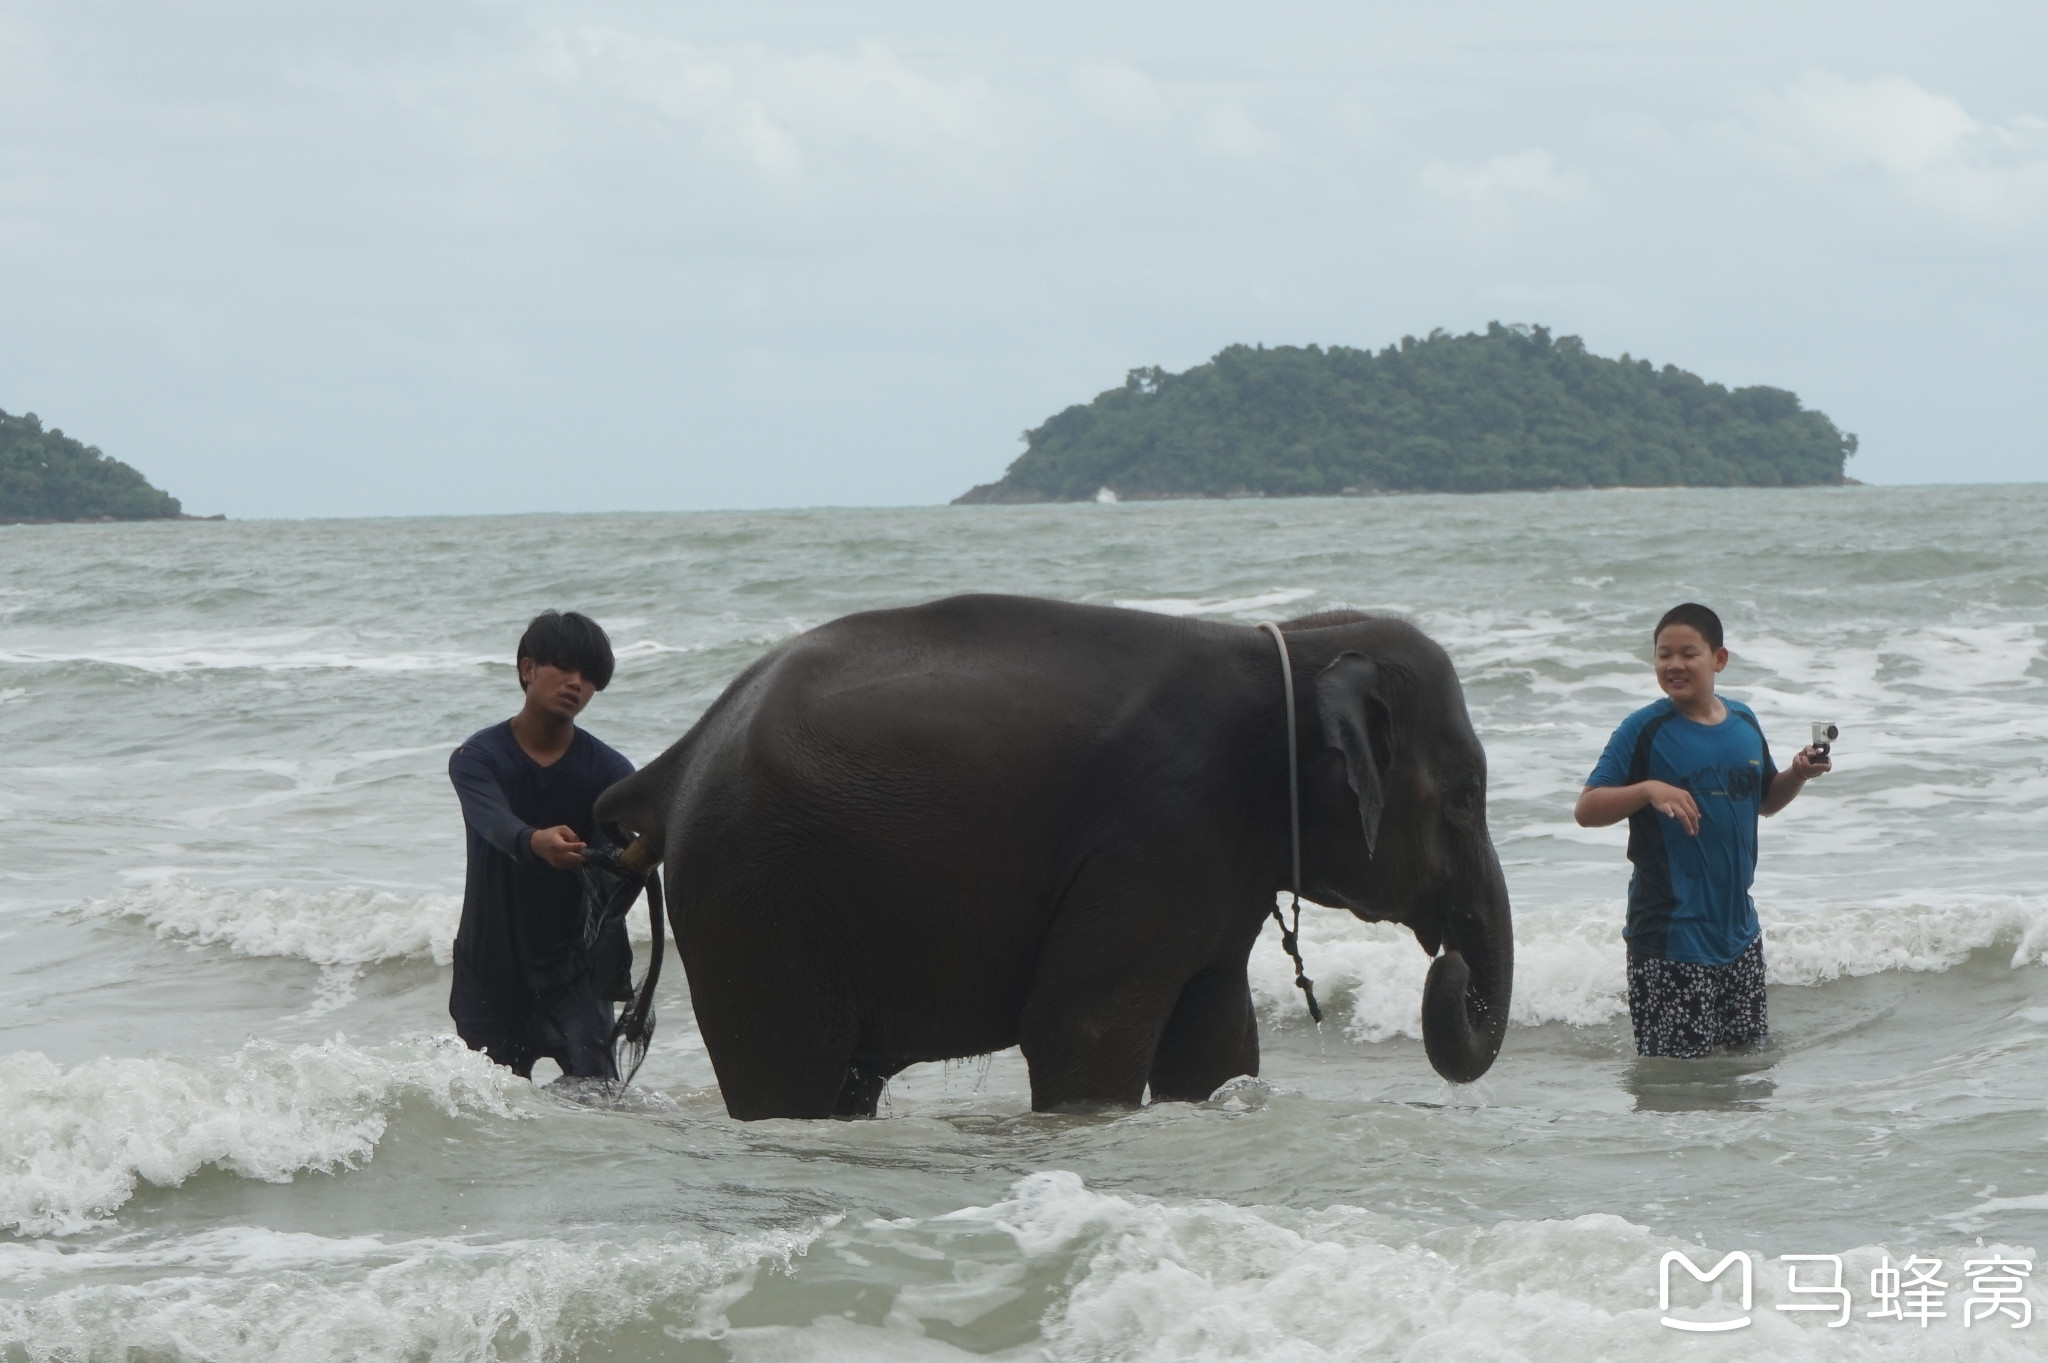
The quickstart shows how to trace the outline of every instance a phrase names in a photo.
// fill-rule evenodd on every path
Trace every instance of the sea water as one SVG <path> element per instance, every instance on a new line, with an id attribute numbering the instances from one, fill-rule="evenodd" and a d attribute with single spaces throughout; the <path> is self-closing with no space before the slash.
<path id="1" fill-rule="evenodd" d="M 0 530 L 0 1353 L 18 1359 L 950 1359 L 2045 1358 L 2048 1280 L 2048 488 L 1849 488 L 664 515 L 20 527 Z M 514 1079 L 455 1043 L 445 1011 L 464 844 L 444 758 L 461 738 L 517 708 L 511 646 L 539 607 L 581 607 L 610 628 L 620 667 L 586 723 L 638 762 L 660 753 L 760 651 L 836 615 L 971 590 L 1024 592 L 1247 624 L 1342 605 L 1406 614 L 1449 649 L 1491 762 L 1490 821 L 1515 905 L 1514 1021 L 1493 1071 L 1465 1088 L 1436 1078 L 1417 1039 L 1424 954 L 1404 932 L 1310 907 L 1302 938 L 1328 1020 L 1309 1025 L 1273 932 L 1252 958 L 1265 1069 L 1204 1101 L 1089 1117 L 1032 1115 L 1017 1053 L 916 1068 L 893 1081 L 873 1122 L 729 1121 L 674 962 L 663 977 L 658 1040 L 625 1102 Z M 1721 685 L 1754 706 L 1782 764 L 1819 719 L 1840 724 L 1837 770 L 1764 827 L 1756 893 L 1770 968 L 1771 1049 L 1701 1062 L 1638 1062 L 1629 1041 L 1622 942 L 1625 829 L 1579 830 L 1571 803 L 1613 725 L 1657 694 L 1645 658 L 1655 616 L 1681 598 L 1717 606 L 1734 656 Z M 1876 1317 L 1886 1273 L 1918 1257 L 1923 1319 Z M 1754 1298 L 1743 1312 L 1737 1265 L 1702 1287 L 1667 1252 L 1706 1269 L 1745 1254 Z M 1983 1262 L 2029 1265 L 2000 1310 Z M 1664 1322 L 1749 1323 L 1715 1334 Z"/>

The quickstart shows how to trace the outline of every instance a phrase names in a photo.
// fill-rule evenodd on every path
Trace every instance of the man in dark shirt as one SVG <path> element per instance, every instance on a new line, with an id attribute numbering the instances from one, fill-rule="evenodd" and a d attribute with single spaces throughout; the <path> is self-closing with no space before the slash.
<path id="1" fill-rule="evenodd" d="M 549 610 L 534 618 L 518 645 L 516 660 L 525 702 L 513 719 L 476 732 L 451 755 L 449 770 L 467 827 L 467 867 L 463 911 L 455 945 L 450 1011 L 462 1040 L 526 1078 L 539 1057 L 552 1057 L 569 1076 L 616 1078 L 610 1044 L 617 981 L 594 979 L 592 953 L 585 945 L 581 876 L 582 851 L 598 833 L 592 808 L 599 793 L 634 770 L 630 761 L 574 723 L 594 694 L 608 685 L 615 663 L 605 631 L 585 615 Z M 631 961 L 624 942 L 599 941 L 599 955 Z M 612 925 L 623 939 L 623 922 Z"/>

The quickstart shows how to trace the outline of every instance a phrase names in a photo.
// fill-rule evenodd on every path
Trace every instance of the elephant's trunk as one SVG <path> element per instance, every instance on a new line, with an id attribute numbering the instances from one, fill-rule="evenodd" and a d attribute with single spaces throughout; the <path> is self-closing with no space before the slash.
<path id="1" fill-rule="evenodd" d="M 1448 1081 L 1468 1084 L 1488 1071 L 1504 1039 L 1512 990 L 1513 942 L 1508 896 L 1497 858 L 1489 845 L 1484 849 L 1482 887 L 1479 893 L 1451 912 L 1445 924 L 1444 949 L 1430 968 L 1423 995 L 1422 1026 L 1425 1049 L 1432 1066 Z"/>

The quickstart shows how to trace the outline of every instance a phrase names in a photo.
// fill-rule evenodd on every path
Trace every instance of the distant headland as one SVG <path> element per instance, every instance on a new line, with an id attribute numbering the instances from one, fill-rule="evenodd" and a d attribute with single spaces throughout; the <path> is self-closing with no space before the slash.
<path id="1" fill-rule="evenodd" d="M 1233 346 L 1179 375 L 1156 368 L 1131 370 L 1123 386 L 1066 409 L 1024 435 L 1028 446 L 999 481 L 971 489 L 954 504 L 1208 497 L 1354 495 L 1388 492 L 1492 491 L 1631 486 L 1785 486 L 1841 484 L 1858 440 L 1781 388 L 1728 388 L 1667 364 L 1593 356 L 1577 336 L 1553 337 L 1546 327 L 1492 323 L 1483 334 L 1411 336 L 1377 353 L 1350 348 Z"/>
<path id="2" fill-rule="evenodd" d="M 138 470 L 68 436 L 56 428 L 45 429 L 34 413 L 16 416 L 0 410 L 0 524 L 177 519 L 223 519 L 184 516 L 180 500 L 152 486 Z"/>

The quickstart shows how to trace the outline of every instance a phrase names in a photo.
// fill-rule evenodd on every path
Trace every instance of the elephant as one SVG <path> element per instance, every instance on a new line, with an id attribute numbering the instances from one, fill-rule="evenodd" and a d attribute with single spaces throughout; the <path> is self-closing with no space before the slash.
<path id="1" fill-rule="evenodd" d="M 1368 920 L 1403 923 L 1432 957 L 1420 1012 L 1428 1060 L 1448 1080 L 1469 1083 L 1491 1067 L 1506 1029 L 1514 960 L 1508 893 L 1485 821 L 1486 762 L 1450 658 L 1412 623 L 1345 610 L 1281 623 L 1291 669 L 1293 732 L 1277 640 L 1262 629 L 1086 604 L 983 593 L 845 616 L 781 643 L 746 669 L 671 749 L 600 795 L 595 812 L 666 864 L 670 918 L 700 1029 L 729 1113 L 736 1119 L 873 1115 L 887 1079 L 911 1064 L 1022 1048 L 1035 1111 L 1089 1111 L 1211 1096 L 1225 1081 L 1259 1072 L 1259 1035 L 1246 973 L 1248 954 L 1293 873 L 1289 745 L 1298 752 L 1299 895 Z"/>

